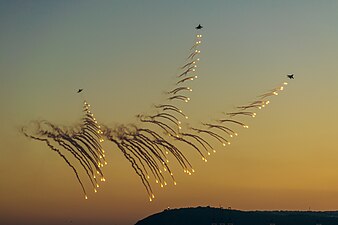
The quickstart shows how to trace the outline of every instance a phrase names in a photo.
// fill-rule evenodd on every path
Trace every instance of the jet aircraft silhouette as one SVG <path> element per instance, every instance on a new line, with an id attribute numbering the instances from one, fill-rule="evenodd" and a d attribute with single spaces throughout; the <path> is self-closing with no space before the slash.
<path id="1" fill-rule="evenodd" d="M 200 23 L 197 27 L 194 28 L 198 30 L 199 30 L 203 28 L 203 25 L 202 27 Z"/>
<path id="2" fill-rule="evenodd" d="M 286 76 L 290 79 L 294 79 L 294 74 L 289 74 Z"/>

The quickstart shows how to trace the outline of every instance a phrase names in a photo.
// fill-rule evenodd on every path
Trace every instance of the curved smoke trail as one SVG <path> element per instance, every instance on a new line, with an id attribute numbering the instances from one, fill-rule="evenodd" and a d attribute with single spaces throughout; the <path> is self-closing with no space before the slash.
<path id="1" fill-rule="evenodd" d="M 185 173 L 190 174 L 194 171 L 191 164 L 178 147 L 172 143 L 172 140 L 180 141 L 193 148 L 200 154 L 205 157 L 195 143 L 188 140 L 184 137 L 192 137 L 199 143 L 203 145 L 209 145 L 206 141 L 197 135 L 185 133 L 183 136 L 181 133 L 183 120 L 188 118 L 178 104 L 182 102 L 189 103 L 190 97 L 186 94 L 193 90 L 185 84 L 192 81 L 198 77 L 191 74 L 196 72 L 197 65 L 200 60 L 197 56 L 200 52 L 199 47 L 202 42 L 202 35 L 198 33 L 194 45 L 190 48 L 190 52 L 186 63 L 180 67 L 180 71 L 177 77 L 178 80 L 172 90 L 165 92 L 168 95 L 166 104 L 159 104 L 154 106 L 156 112 L 151 115 L 138 115 L 137 117 L 142 127 L 134 125 L 128 127 L 123 125 L 113 128 L 107 126 L 103 126 L 103 135 L 118 147 L 125 157 L 131 164 L 134 170 L 139 177 L 147 192 L 151 202 L 154 197 L 150 180 L 152 176 L 155 182 L 162 187 L 166 186 L 168 183 L 165 173 L 169 174 L 170 179 L 175 186 L 177 184 L 167 158 L 167 155 L 171 154 L 181 167 Z"/>
<path id="2" fill-rule="evenodd" d="M 176 143 L 181 143 L 193 150 L 206 162 L 211 152 L 217 152 L 207 140 L 214 139 L 224 146 L 230 145 L 229 139 L 238 135 L 237 126 L 248 128 L 248 126 L 237 117 L 255 117 L 258 110 L 263 108 L 270 103 L 269 98 L 276 95 L 285 88 L 286 82 L 281 86 L 261 95 L 255 100 L 246 105 L 238 106 L 237 111 L 225 113 L 225 117 L 218 119 L 212 123 L 202 123 L 200 127 L 187 127 L 181 122 L 189 118 L 183 111 L 180 105 L 190 101 L 189 93 L 193 90 L 188 84 L 197 78 L 194 74 L 200 61 L 198 57 L 201 52 L 199 48 L 202 42 L 202 35 L 198 32 L 184 64 L 180 68 L 175 85 L 172 89 L 166 92 L 166 102 L 154 106 L 155 113 L 148 115 L 137 115 L 138 122 L 142 125 L 120 125 L 113 128 L 102 124 L 100 126 L 89 109 L 90 105 L 85 101 L 83 106 L 84 116 L 79 126 L 64 128 L 46 121 L 35 121 L 36 128 L 23 127 L 21 131 L 28 138 L 45 143 L 51 150 L 56 152 L 67 164 L 71 168 L 87 200 L 87 193 L 77 169 L 67 157 L 68 155 L 74 158 L 78 163 L 96 192 L 99 186 L 98 179 L 105 181 L 101 167 L 107 164 L 101 144 L 105 139 L 114 144 L 130 164 L 141 181 L 151 202 L 155 197 L 152 188 L 152 181 L 163 187 L 170 182 L 176 185 L 176 181 L 168 159 L 170 154 L 188 176 L 195 171 L 190 162 Z"/>
<path id="3" fill-rule="evenodd" d="M 34 140 L 43 142 L 52 150 L 58 153 L 73 171 L 83 191 L 85 197 L 87 200 L 87 194 L 84 186 L 76 168 L 66 156 L 63 151 L 67 152 L 77 160 L 81 167 L 85 172 L 96 193 L 99 186 L 98 181 L 98 176 L 101 181 L 105 181 L 105 179 L 101 168 L 106 164 L 104 150 L 102 149 L 101 142 L 103 141 L 102 134 L 103 133 L 94 116 L 89 109 L 90 105 L 85 101 L 84 102 L 83 111 L 85 112 L 80 125 L 66 128 L 61 127 L 46 121 L 35 121 L 36 128 L 22 127 L 21 131 L 25 136 Z"/>

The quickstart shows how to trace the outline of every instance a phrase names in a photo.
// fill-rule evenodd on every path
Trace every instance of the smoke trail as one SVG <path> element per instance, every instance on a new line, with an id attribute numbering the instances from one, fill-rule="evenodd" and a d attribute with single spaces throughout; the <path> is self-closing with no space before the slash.
<path id="1" fill-rule="evenodd" d="M 102 132 L 94 116 L 89 109 L 90 106 L 85 100 L 83 109 L 84 113 L 81 125 L 70 127 L 64 127 L 62 128 L 56 125 L 46 121 L 35 121 L 36 128 L 31 131 L 35 135 L 27 133 L 28 127 L 22 127 L 21 132 L 27 137 L 34 140 L 43 142 L 52 150 L 58 153 L 63 159 L 73 170 L 82 189 L 86 199 L 87 199 L 87 194 L 84 186 L 76 168 L 62 151 L 69 152 L 71 156 L 75 158 L 75 160 L 79 162 L 80 166 L 85 172 L 96 193 L 99 186 L 97 182 L 96 175 L 101 175 L 101 181 L 105 181 L 101 168 L 106 164 L 104 152 L 100 144 L 103 140 L 101 136 Z M 52 141 L 60 147 L 58 149 L 52 142 Z"/>
<path id="2" fill-rule="evenodd" d="M 203 123 L 201 128 L 183 126 L 182 120 L 190 118 L 183 111 L 180 104 L 190 102 L 189 92 L 193 90 L 186 85 L 197 78 L 196 72 L 200 59 L 196 57 L 202 52 L 198 49 L 202 42 L 202 35 L 198 33 L 187 57 L 176 77 L 175 86 L 166 92 L 166 103 L 154 105 L 154 112 L 149 115 L 137 115 L 137 122 L 141 124 L 121 125 L 112 128 L 106 125 L 99 125 L 94 116 L 89 109 L 90 105 L 85 101 L 83 107 L 84 115 L 79 126 L 61 127 L 46 121 L 36 121 L 37 128 L 30 134 L 22 127 L 22 133 L 27 137 L 34 140 L 43 142 L 52 150 L 58 153 L 73 171 L 87 200 L 87 194 L 76 168 L 62 151 L 68 152 L 79 164 L 94 187 L 94 192 L 99 185 L 96 176 L 101 176 L 101 181 L 105 181 L 101 167 L 107 164 L 101 144 L 105 139 L 114 144 L 130 164 L 141 181 L 151 201 L 155 198 L 152 188 L 152 179 L 161 187 L 167 186 L 167 176 L 177 185 L 167 156 L 171 155 L 186 174 L 191 175 L 194 171 L 192 165 L 176 143 L 184 144 L 184 149 L 191 149 L 197 152 L 203 161 L 207 162 L 206 155 L 210 155 L 210 151 L 216 152 L 205 136 L 218 141 L 224 146 L 231 144 L 227 139 L 238 135 L 237 126 L 248 128 L 246 124 L 236 118 L 251 117 L 256 117 L 256 110 L 262 109 L 271 102 L 267 99 L 276 95 L 283 90 L 286 83 L 279 87 L 272 89 L 268 92 L 258 96 L 258 99 L 246 105 L 238 106 L 236 112 L 225 113 L 225 118 L 218 119 L 215 123 Z M 58 147 L 51 144 L 55 143 Z"/>
<path id="3" fill-rule="evenodd" d="M 232 119 L 232 117 L 239 116 L 243 116 L 256 117 L 257 112 L 253 111 L 245 111 L 248 109 L 252 110 L 256 109 L 260 110 L 270 103 L 270 100 L 261 100 L 273 96 L 277 96 L 279 91 L 283 91 L 288 83 L 284 82 L 281 86 L 273 89 L 268 92 L 258 96 L 259 99 L 252 102 L 248 105 L 244 105 L 235 107 L 241 111 L 235 112 L 229 112 L 224 114 L 229 117 L 216 120 L 219 124 L 203 123 L 201 124 L 207 129 L 203 129 L 191 128 L 199 133 L 203 133 L 213 137 L 223 144 L 224 147 L 226 143 L 230 144 L 221 134 L 210 131 L 210 129 L 214 129 L 226 134 L 231 137 L 239 135 L 235 128 L 229 127 L 231 124 L 243 126 L 241 127 L 245 128 L 250 128 L 243 121 L 237 120 Z M 227 126 L 223 124 L 228 124 Z"/>
<path id="4" fill-rule="evenodd" d="M 194 80 L 198 77 L 190 74 L 196 72 L 197 64 L 200 59 L 195 57 L 201 52 L 198 48 L 202 42 L 202 35 L 197 34 L 194 44 L 190 49 L 191 52 L 187 58 L 189 61 L 179 68 L 183 71 L 176 77 L 181 80 L 176 81 L 176 85 L 171 91 L 167 91 L 167 99 L 170 103 L 155 105 L 156 113 L 149 115 L 137 115 L 138 120 L 142 123 L 141 127 L 135 125 L 127 126 L 122 125 L 114 128 L 104 126 L 103 131 L 103 135 L 117 146 L 128 160 L 132 163 L 133 168 L 140 178 L 151 200 L 153 199 L 153 194 L 151 190 L 151 186 L 149 180 L 151 175 L 162 188 L 167 184 L 164 172 L 168 172 L 175 185 L 176 183 L 166 155 L 171 154 L 187 174 L 191 174 L 190 171 L 194 171 L 190 163 L 176 145 L 171 143 L 172 140 L 181 142 L 191 147 L 204 157 L 196 144 L 183 137 L 193 137 L 195 141 L 206 148 L 207 142 L 202 138 L 192 134 L 185 133 L 181 136 L 182 125 L 181 118 L 189 119 L 177 105 L 180 102 L 188 102 L 191 98 L 180 93 L 185 92 L 192 92 L 191 87 L 179 85 L 185 82 Z"/>

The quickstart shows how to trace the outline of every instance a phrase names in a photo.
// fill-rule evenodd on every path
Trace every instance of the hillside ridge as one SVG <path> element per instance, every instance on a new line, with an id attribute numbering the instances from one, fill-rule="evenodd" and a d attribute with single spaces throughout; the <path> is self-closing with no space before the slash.
<path id="1" fill-rule="evenodd" d="M 242 210 L 218 208 L 208 206 L 204 207 L 198 206 L 200 207 L 195 207 L 171 209 L 168 208 L 161 212 L 149 216 L 137 222 L 135 225 L 338 225 L 338 211 L 288 211 L 284 210 L 264 211 L 254 210 L 256 211 L 242 211 Z"/>

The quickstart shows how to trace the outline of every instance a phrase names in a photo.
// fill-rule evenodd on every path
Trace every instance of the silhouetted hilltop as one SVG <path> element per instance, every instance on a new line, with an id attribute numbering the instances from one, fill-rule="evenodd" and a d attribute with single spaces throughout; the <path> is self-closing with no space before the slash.
<path id="1" fill-rule="evenodd" d="M 268 225 L 272 224 L 277 225 L 338 225 L 338 211 L 258 211 L 245 211 L 208 207 L 198 207 L 196 208 L 166 209 L 162 212 L 152 215 L 137 222 L 136 225 Z"/>

